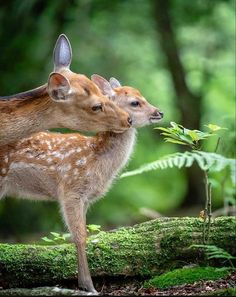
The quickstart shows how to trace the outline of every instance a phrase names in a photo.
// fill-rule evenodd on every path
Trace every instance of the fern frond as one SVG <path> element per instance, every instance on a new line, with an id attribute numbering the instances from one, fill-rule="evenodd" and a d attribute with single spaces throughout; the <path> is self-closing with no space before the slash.
<path id="1" fill-rule="evenodd" d="M 203 245 L 199 244 L 198 246 L 197 244 L 195 245 L 190 246 L 190 248 L 199 248 L 203 249 L 208 259 L 215 259 L 213 258 L 221 259 L 232 260 L 236 259 L 236 257 L 233 256 L 225 250 L 221 248 L 214 245 Z"/>
<path id="2" fill-rule="evenodd" d="M 135 170 L 126 172 L 121 175 L 121 178 L 125 177 L 140 174 L 149 171 L 159 169 L 163 169 L 176 167 L 180 168 L 185 167 L 190 167 L 195 161 L 202 170 L 206 170 L 211 169 L 211 171 L 220 171 L 224 169 L 227 165 L 230 169 L 232 182 L 235 183 L 236 175 L 236 160 L 234 159 L 227 158 L 219 154 L 200 151 L 193 151 L 191 152 L 187 151 L 183 153 L 179 153 L 179 152 L 165 156 L 160 159 L 150 163 L 146 164 Z"/>

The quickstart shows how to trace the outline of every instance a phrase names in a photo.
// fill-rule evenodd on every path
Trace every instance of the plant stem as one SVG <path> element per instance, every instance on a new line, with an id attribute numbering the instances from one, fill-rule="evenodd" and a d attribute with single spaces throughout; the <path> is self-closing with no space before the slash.
<path id="1" fill-rule="evenodd" d="M 206 198 L 204 212 L 204 216 L 203 233 L 203 244 L 206 244 L 207 243 L 206 238 L 206 228 L 208 213 L 208 206 L 209 196 L 208 183 L 208 179 L 207 170 L 204 170 L 205 189 Z"/>
<path id="2" fill-rule="evenodd" d="M 212 215 L 212 207 L 211 192 L 212 186 L 208 178 L 208 170 L 204 170 L 205 189 L 206 198 L 204 212 L 204 216 L 203 235 L 203 242 L 205 245 L 208 241 L 209 236 L 210 232 L 210 228 Z M 206 225 L 207 227 L 207 234 L 206 231 Z"/>
<path id="3" fill-rule="evenodd" d="M 221 138 L 219 137 L 218 137 L 216 145 L 214 152 L 216 153 L 218 149 Z"/>
<path id="4" fill-rule="evenodd" d="M 208 221 L 207 236 L 206 238 L 208 242 L 209 235 L 210 233 L 210 229 L 212 214 L 212 208 L 211 193 L 212 187 L 211 183 L 208 182 L 208 200 L 207 211 Z"/>
<path id="5" fill-rule="evenodd" d="M 203 242 L 205 245 L 208 241 L 210 233 L 210 229 L 212 214 L 212 202 L 211 198 L 212 192 L 212 186 L 210 182 L 209 184 L 208 174 L 209 170 L 204 170 L 205 187 L 206 199 L 204 213 L 204 217 Z M 218 149 L 221 138 L 219 137 L 217 140 L 216 146 L 214 151 L 216 154 L 217 149 Z M 207 226 L 207 235 L 206 232 L 206 224 Z"/>

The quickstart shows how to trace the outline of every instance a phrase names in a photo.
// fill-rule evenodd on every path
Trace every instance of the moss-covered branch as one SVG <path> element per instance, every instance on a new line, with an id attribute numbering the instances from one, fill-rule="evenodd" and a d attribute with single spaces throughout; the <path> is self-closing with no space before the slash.
<path id="1" fill-rule="evenodd" d="M 177 267 L 203 260 L 203 256 L 198 251 L 187 248 L 192 244 L 202 243 L 202 237 L 203 223 L 201 219 L 195 218 L 164 218 L 146 222 L 133 227 L 123 228 L 110 232 L 101 232 L 97 235 L 90 237 L 88 243 L 88 258 L 92 276 L 117 276 L 121 275 L 136 276 L 148 276 L 163 272 L 170 267 Z M 61 283 L 65 280 L 76 280 L 76 256 L 73 244 L 67 244 L 55 246 L 23 245 L 0 244 L 0 286 L 5 287 L 17 287 L 43 285 L 48 284 L 52 285 Z M 212 224 L 209 242 L 225 249 L 233 255 L 236 255 L 236 219 L 233 217 L 223 217 L 215 219 Z"/>

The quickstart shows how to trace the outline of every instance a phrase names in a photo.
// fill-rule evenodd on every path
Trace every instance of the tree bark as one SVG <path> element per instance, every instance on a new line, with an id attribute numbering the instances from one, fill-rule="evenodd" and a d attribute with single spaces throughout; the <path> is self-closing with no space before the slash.
<path id="1" fill-rule="evenodd" d="M 202 95 L 193 93 L 187 84 L 186 79 L 186 71 L 181 60 L 179 48 L 176 38 L 176 33 L 173 27 L 173 21 L 170 13 L 172 6 L 171 1 L 167 0 L 153 0 L 153 7 L 154 17 L 156 22 L 159 35 L 160 45 L 162 48 L 172 80 L 176 96 L 176 105 L 180 111 L 181 117 L 180 121 L 183 126 L 190 129 L 200 129 L 200 124 L 202 104 Z M 204 197 L 202 189 L 202 174 L 200 169 L 196 167 L 191 167 L 187 169 L 187 192 L 182 206 L 190 206 L 199 204 L 203 204 L 203 197 Z"/>
<path id="2" fill-rule="evenodd" d="M 150 221 L 130 227 L 120 229 L 108 232 L 101 231 L 96 235 L 90 236 L 88 240 L 87 254 L 91 273 L 93 277 L 104 276 L 125 276 L 146 277 L 162 273 L 170 268 L 181 267 L 190 263 L 207 262 L 202 253 L 198 250 L 188 248 L 193 244 L 201 244 L 203 237 L 202 233 L 203 229 L 203 223 L 202 219 L 196 218 L 163 218 Z M 76 256 L 75 249 L 73 244 L 67 244 L 51 246 L 35 245 L 20 245 L 0 244 L 0 287 L 7 288 L 40 286 L 62 284 L 68 281 L 76 280 Z M 236 238 L 235 234 L 236 226 L 236 219 L 233 217 L 221 217 L 216 219 L 211 225 L 211 230 L 209 238 L 209 244 L 213 244 L 223 248 L 233 255 L 236 255 Z"/>

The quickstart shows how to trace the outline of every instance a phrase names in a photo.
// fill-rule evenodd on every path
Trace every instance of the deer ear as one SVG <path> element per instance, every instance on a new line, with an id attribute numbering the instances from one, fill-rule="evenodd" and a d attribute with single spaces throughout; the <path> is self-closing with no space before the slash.
<path id="1" fill-rule="evenodd" d="M 48 92 L 51 98 L 56 101 L 63 101 L 68 100 L 68 95 L 70 91 L 70 84 L 67 78 L 66 77 L 59 73 L 54 72 L 50 74 L 48 81 Z"/>
<path id="2" fill-rule="evenodd" d="M 70 43 L 68 38 L 63 34 L 61 34 L 58 38 L 54 48 L 53 56 L 54 62 L 54 71 L 57 71 L 62 68 L 69 68 L 71 63 L 72 55 L 72 51 Z"/>
<path id="3" fill-rule="evenodd" d="M 110 85 L 110 84 L 106 79 L 99 75 L 95 74 L 94 73 L 91 77 L 91 80 L 97 85 L 104 95 L 108 96 L 111 100 L 112 98 L 115 94 L 113 90 Z"/>
<path id="4" fill-rule="evenodd" d="M 121 83 L 116 79 L 117 78 L 111 77 L 109 81 L 111 86 L 113 89 L 119 87 L 121 87 Z"/>

